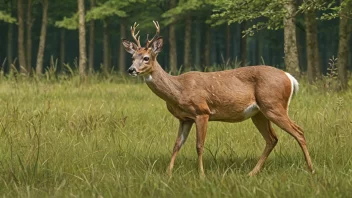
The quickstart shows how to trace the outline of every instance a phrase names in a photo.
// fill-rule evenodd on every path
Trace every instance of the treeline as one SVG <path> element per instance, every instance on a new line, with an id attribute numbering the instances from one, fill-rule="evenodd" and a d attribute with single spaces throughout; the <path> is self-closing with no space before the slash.
<path id="1" fill-rule="evenodd" d="M 351 68 L 351 35 L 352 0 L 328 1 L 312 0 L 211 0 L 75 0 L 50 1 L 46 0 L 0 0 L 0 53 L 1 69 L 5 74 L 16 71 L 26 74 L 35 74 L 40 75 L 52 68 L 57 73 L 65 72 L 65 65 L 76 67 L 82 77 L 95 72 L 107 74 L 114 72 L 125 73 L 126 68 L 130 65 L 130 61 L 120 42 L 121 38 L 131 38 L 129 28 L 135 22 L 139 23 L 142 43 L 146 38 L 147 33 L 153 35 L 155 30 L 152 21 L 157 20 L 161 25 L 161 35 L 165 37 L 164 51 L 159 56 L 159 62 L 168 71 L 175 74 L 182 70 L 205 70 L 213 66 L 229 67 L 262 64 L 272 65 L 284 69 L 293 74 L 306 73 L 311 84 L 323 76 L 335 64 L 340 87 L 345 90 L 348 85 L 348 68 Z"/>

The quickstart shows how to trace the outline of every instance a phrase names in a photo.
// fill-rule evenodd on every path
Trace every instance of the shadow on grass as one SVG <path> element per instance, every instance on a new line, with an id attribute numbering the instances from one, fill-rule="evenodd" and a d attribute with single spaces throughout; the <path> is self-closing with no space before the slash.
<path id="1" fill-rule="evenodd" d="M 255 166 L 260 156 L 255 157 L 253 156 L 218 156 L 217 158 L 213 158 L 208 155 L 203 155 L 203 163 L 206 174 L 213 174 L 222 175 L 228 173 L 232 173 L 240 175 L 247 175 Z M 263 167 L 263 171 L 267 174 L 275 173 L 287 170 L 297 166 L 301 169 L 306 169 L 306 164 L 304 159 L 298 159 L 298 156 L 285 156 L 278 155 L 274 156 L 270 156 L 266 161 Z M 171 155 L 163 154 L 156 154 L 143 159 L 142 160 L 144 166 L 144 170 L 150 170 L 156 173 L 165 174 L 171 159 Z M 175 175 L 179 174 L 194 173 L 198 174 L 199 167 L 198 166 L 198 158 L 195 152 L 194 157 L 181 155 L 177 156 L 174 166 L 173 173 Z"/>
<path id="2" fill-rule="evenodd" d="M 230 170 L 237 172 L 240 174 L 246 174 L 254 167 L 257 162 L 258 158 L 246 157 L 219 157 L 215 160 L 209 156 L 205 157 L 204 155 L 203 160 L 204 168 L 206 172 L 216 172 L 222 174 Z M 171 155 L 160 154 L 162 155 L 156 155 L 143 159 L 143 164 L 149 164 L 149 170 L 151 169 L 156 172 L 161 174 L 165 174 L 171 159 Z M 177 157 L 174 166 L 173 173 L 177 174 L 177 172 L 198 172 L 198 158 L 195 153 L 194 157 L 182 156 L 181 155 Z"/>

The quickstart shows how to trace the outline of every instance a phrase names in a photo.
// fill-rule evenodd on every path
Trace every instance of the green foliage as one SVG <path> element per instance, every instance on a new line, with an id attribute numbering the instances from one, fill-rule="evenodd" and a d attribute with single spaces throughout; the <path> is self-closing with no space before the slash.
<path id="1" fill-rule="evenodd" d="M 317 0 L 304 0 L 300 6 L 299 4 L 299 10 L 303 11 L 301 12 L 306 12 L 308 10 L 327 10 L 335 6 L 336 2 L 337 1 L 333 1 Z"/>
<path id="2" fill-rule="evenodd" d="M 282 22 L 286 12 L 283 8 L 283 1 L 279 0 L 256 0 L 252 1 L 246 0 L 219 0 L 217 1 L 213 1 L 214 7 L 214 14 L 212 14 L 211 19 L 213 25 L 219 25 L 225 23 L 231 24 L 232 23 L 241 23 L 244 21 L 252 21 L 256 23 L 246 31 L 251 34 L 256 30 L 267 29 L 276 30 L 282 27 Z M 258 21 L 259 18 L 262 21 Z"/>
<path id="3" fill-rule="evenodd" d="M 49 23 L 54 25 L 57 27 L 72 30 L 78 29 L 78 24 L 77 1 L 67 0 L 63 0 L 59 1 L 53 1 L 50 5 L 49 10 L 51 9 L 56 9 L 51 12 L 50 12 L 49 13 Z M 60 10 L 59 12 L 56 10 Z"/>
<path id="4" fill-rule="evenodd" d="M 49 16 L 48 22 L 51 26 L 52 25 L 56 26 L 56 22 L 59 21 L 64 21 L 68 20 L 68 18 L 73 18 L 75 17 L 77 20 L 77 22 L 74 22 L 78 24 L 78 16 L 75 16 L 75 14 L 77 11 L 77 0 L 61 0 L 59 1 L 49 1 L 49 13 L 48 18 Z M 67 19 L 63 19 L 66 17 Z M 72 25 L 67 25 L 70 26 Z M 38 1 L 40 0 L 36 0 Z"/>
<path id="5" fill-rule="evenodd" d="M 200 13 L 206 10 L 210 10 L 211 1 L 209 0 L 180 0 L 175 8 L 170 9 L 161 15 L 163 16 L 161 17 L 165 18 L 164 22 L 166 26 L 167 25 L 171 23 L 175 22 L 185 17 L 185 16 L 192 15 L 195 13 Z"/>
<path id="6" fill-rule="evenodd" d="M 352 18 L 352 9 L 351 11 L 352 4 L 352 0 L 344 0 L 346 1 L 342 1 L 340 5 L 332 4 L 334 3 L 329 4 L 321 9 L 322 10 L 327 11 L 329 12 L 324 12 L 321 17 L 322 20 L 329 20 L 340 17 Z"/>
<path id="7" fill-rule="evenodd" d="M 244 21 L 250 21 L 255 23 L 245 31 L 246 34 L 253 35 L 255 31 L 263 29 L 277 30 L 283 27 L 282 21 L 285 16 L 286 12 L 283 6 L 285 2 L 280 0 L 219 0 L 211 2 L 215 5 L 214 12 L 211 17 L 211 22 L 214 26 L 226 23 L 230 24 L 233 23 L 240 23 Z M 299 6 L 296 14 L 305 12 L 311 9 L 324 11 L 319 19 L 328 20 L 336 18 L 340 16 L 351 18 L 352 16 L 352 9 L 351 11 L 352 0 L 343 1 L 339 5 L 336 1 L 310 0 L 305 0 Z"/>
<path id="8" fill-rule="evenodd" d="M 78 29 L 79 25 L 78 20 L 78 13 L 75 13 L 73 16 L 69 17 L 64 17 L 63 20 L 59 21 L 56 21 L 55 24 L 56 27 L 63 28 L 67 29 L 72 30 Z"/>
<path id="9" fill-rule="evenodd" d="M 12 17 L 11 14 L 9 14 L 4 11 L 1 11 L 0 9 L 0 21 L 3 21 L 7 23 L 15 23 L 17 22 L 16 18 Z"/>
<path id="10" fill-rule="evenodd" d="M 102 19 L 113 16 L 124 17 L 128 16 L 127 15 L 126 13 L 123 9 L 132 3 L 136 3 L 138 1 L 129 0 L 131 1 L 129 1 L 108 0 L 89 10 L 86 15 L 86 21 Z M 78 14 L 76 11 L 71 17 L 63 16 L 65 17 L 61 20 L 55 22 L 55 26 L 58 27 L 72 30 L 77 29 L 78 29 Z"/>
<path id="11" fill-rule="evenodd" d="M 95 7 L 87 12 L 86 19 L 86 21 L 101 19 L 104 19 L 108 17 L 115 16 L 122 17 L 126 17 L 127 15 L 124 9 L 127 6 L 132 2 L 130 1 L 122 1 L 112 0 L 108 0 L 102 4 Z"/>
<path id="12" fill-rule="evenodd" d="M 340 86 L 338 79 L 338 70 L 337 65 L 338 59 L 333 56 L 329 61 L 329 66 L 327 69 L 327 74 L 328 75 L 324 76 L 324 86 L 327 90 L 328 91 L 337 91 Z"/>
<path id="13" fill-rule="evenodd" d="M 339 3 L 337 1 L 329 0 L 331 1 L 315 0 L 306 0 L 299 6 L 299 10 L 304 13 L 307 10 L 313 9 L 322 11 L 322 14 L 319 19 L 324 20 L 329 20 L 337 18 L 341 16 L 341 17 L 352 18 L 352 9 L 351 11 L 352 4 L 352 0 L 344 0 Z"/>

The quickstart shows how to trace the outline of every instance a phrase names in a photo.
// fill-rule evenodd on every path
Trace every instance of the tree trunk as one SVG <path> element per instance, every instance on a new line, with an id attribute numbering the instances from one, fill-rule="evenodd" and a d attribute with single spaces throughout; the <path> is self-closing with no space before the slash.
<path id="1" fill-rule="evenodd" d="M 314 53 L 315 62 L 314 66 L 315 76 L 316 79 L 321 79 L 322 77 L 322 71 L 321 58 L 319 52 L 319 47 L 318 34 L 317 27 L 316 14 L 314 14 L 312 26 L 312 35 L 311 40 L 313 41 L 312 44 L 313 53 Z"/>
<path id="2" fill-rule="evenodd" d="M 284 8 L 286 9 L 287 13 L 283 20 L 284 26 L 284 49 L 285 57 L 284 57 L 286 69 L 290 74 L 297 75 L 299 72 L 299 60 L 297 47 L 296 34 L 296 22 L 295 15 L 296 9 L 294 0 L 289 0 L 284 3 Z"/>
<path id="3" fill-rule="evenodd" d="M 110 68 L 109 63 L 109 43 L 108 26 L 107 19 L 104 19 L 103 22 L 103 58 L 104 72 L 107 76 L 109 73 Z"/>
<path id="4" fill-rule="evenodd" d="M 7 59 L 8 65 L 6 70 L 5 68 L 5 73 L 10 73 L 11 69 L 12 71 L 13 57 L 13 25 L 12 23 L 8 23 L 8 28 L 7 45 Z"/>
<path id="5" fill-rule="evenodd" d="M 26 51 L 27 63 L 26 61 L 27 65 L 26 71 L 27 70 L 30 74 L 32 70 L 32 39 L 31 35 L 32 21 L 32 0 L 28 0 L 27 11 L 27 42 Z"/>
<path id="6" fill-rule="evenodd" d="M 263 52 L 264 48 L 263 39 L 264 36 L 260 34 L 258 35 L 257 36 L 258 43 L 257 46 L 257 63 L 258 65 L 262 65 L 265 64 L 264 58 L 265 54 Z"/>
<path id="7" fill-rule="evenodd" d="M 65 50 L 66 46 L 65 45 L 65 30 L 63 27 L 60 32 L 60 68 L 58 68 L 58 72 L 59 71 L 63 70 L 61 69 L 64 68 L 65 60 Z"/>
<path id="8" fill-rule="evenodd" d="M 176 39 L 175 24 L 173 23 L 169 25 L 169 64 L 170 70 L 172 74 L 176 74 L 177 72 L 177 44 Z M 176 0 L 170 0 L 169 8 L 171 9 L 175 7 L 177 2 Z"/>
<path id="9" fill-rule="evenodd" d="M 191 38 L 192 28 L 192 20 L 191 16 L 187 16 L 185 23 L 185 29 L 184 46 L 184 65 L 185 71 L 190 71 L 191 69 L 191 42 L 192 36 Z"/>
<path id="10" fill-rule="evenodd" d="M 241 67 L 243 67 L 247 65 L 247 38 L 244 34 L 243 32 L 246 30 L 246 22 L 242 22 L 240 25 L 240 49 L 241 63 Z"/>
<path id="11" fill-rule="evenodd" d="M 201 24 L 200 20 L 197 20 L 195 26 L 195 45 L 194 52 L 195 50 L 194 61 L 194 65 L 198 67 L 202 64 L 200 63 L 201 57 L 201 38 L 202 40 Z"/>
<path id="12" fill-rule="evenodd" d="M 231 50 L 230 52 L 231 46 L 231 32 L 230 25 L 226 25 L 226 40 L 225 44 L 226 48 L 226 60 L 224 61 L 229 61 L 231 58 L 231 54 L 230 56 Z"/>
<path id="13" fill-rule="evenodd" d="M 90 21 L 89 38 L 89 62 L 88 60 L 89 68 L 89 74 L 92 74 L 94 70 L 94 53 L 95 35 L 95 21 L 93 20 Z M 95 0 L 90 0 L 90 7 L 92 10 L 95 6 Z"/>
<path id="14" fill-rule="evenodd" d="M 86 53 L 86 39 L 85 20 L 85 13 L 84 0 L 78 0 L 78 5 L 79 23 L 79 72 L 81 79 L 85 77 L 86 75 L 87 60 Z"/>
<path id="15" fill-rule="evenodd" d="M 169 60 L 170 70 L 172 74 L 176 74 L 177 72 L 177 46 L 176 39 L 175 28 L 175 24 L 170 24 L 169 27 Z"/>
<path id="16" fill-rule="evenodd" d="M 13 26 L 15 26 L 11 23 L 8 23 L 7 41 L 7 66 L 5 66 L 4 71 L 5 74 L 9 74 L 12 69 L 13 59 Z M 9 1 L 8 7 L 8 11 L 11 16 L 12 16 L 13 8 L 13 4 L 15 4 L 11 1 Z"/>
<path id="17" fill-rule="evenodd" d="M 17 2 L 18 16 L 18 52 L 19 62 L 20 72 L 22 73 L 26 73 L 26 62 L 24 44 L 24 15 L 23 2 L 22 0 L 18 0 Z"/>
<path id="18" fill-rule="evenodd" d="M 43 71 L 43 61 L 45 45 L 46 38 L 46 34 L 48 18 L 47 16 L 48 10 L 48 0 L 43 0 L 43 14 L 42 19 L 41 32 L 39 46 L 37 57 L 36 69 L 36 73 L 37 75 L 41 75 Z"/>
<path id="19" fill-rule="evenodd" d="M 307 66 L 308 82 L 312 85 L 314 81 L 321 76 L 320 61 L 319 53 L 318 48 L 317 29 L 316 18 L 316 14 L 315 10 L 311 9 L 310 11 L 309 9 L 305 15 L 306 35 L 307 59 Z"/>
<path id="20" fill-rule="evenodd" d="M 209 25 L 206 29 L 205 42 L 206 42 L 205 45 L 204 53 L 205 67 L 207 67 L 211 66 L 210 52 L 211 46 L 211 28 Z"/>
<path id="21" fill-rule="evenodd" d="M 296 42 L 297 46 L 298 60 L 299 71 L 303 71 L 303 68 L 307 68 L 307 65 L 303 65 L 305 64 L 304 59 L 305 54 L 303 54 L 304 50 L 303 48 L 305 48 L 306 46 L 303 47 L 303 46 L 305 35 L 302 30 L 301 32 L 300 29 L 296 29 Z M 277 61 L 279 65 L 280 63 L 280 56 L 275 56 L 278 57 Z"/>
<path id="22" fill-rule="evenodd" d="M 120 44 L 119 55 L 119 72 L 120 74 L 124 74 L 126 71 L 126 54 L 124 48 L 122 44 Z M 120 24 L 120 37 L 122 38 L 126 38 L 126 27 L 124 23 L 122 21 Z"/>
<path id="23" fill-rule="evenodd" d="M 110 43 L 110 38 L 111 40 L 110 35 L 108 32 L 108 45 L 109 43 L 108 48 L 108 58 L 109 72 L 113 72 L 112 71 L 114 68 L 111 56 L 113 49 L 113 47 Z"/>
<path id="24" fill-rule="evenodd" d="M 340 89 L 345 91 L 348 87 L 348 77 L 347 79 L 348 62 L 349 45 L 350 37 L 351 27 L 349 23 L 349 19 L 343 15 L 348 11 L 349 6 L 346 5 L 341 12 L 340 18 L 339 31 L 339 39 L 337 63 L 338 67 L 338 77 L 340 84 Z"/>
<path id="25" fill-rule="evenodd" d="M 260 49 L 261 47 L 261 36 L 259 35 L 257 35 L 255 39 L 255 51 L 254 64 L 256 65 L 260 65 L 260 61 L 261 53 Z"/>

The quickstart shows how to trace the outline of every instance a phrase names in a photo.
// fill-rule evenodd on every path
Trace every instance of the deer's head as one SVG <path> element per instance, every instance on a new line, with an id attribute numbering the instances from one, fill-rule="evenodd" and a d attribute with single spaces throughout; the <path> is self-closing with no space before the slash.
<path id="1" fill-rule="evenodd" d="M 147 42 L 145 47 L 141 47 L 139 34 L 139 30 L 135 35 L 135 31 L 138 25 L 138 24 L 134 23 L 133 27 L 131 27 L 131 32 L 133 39 L 134 37 L 135 43 L 131 42 L 125 39 L 122 39 L 122 43 L 128 53 L 132 54 L 133 62 L 131 66 L 128 70 L 128 73 L 133 76 L 142 75 L 147 75 L 151 73 L 154 69 L 156 58 L 158 54 L 161 50 L 163 45 L 163 38 L 159 35 L 160 31 L 160 27 L 158 22 L 153 21 L 156 28 L 156 33 L 150 41 L 147 34 Z"/>

